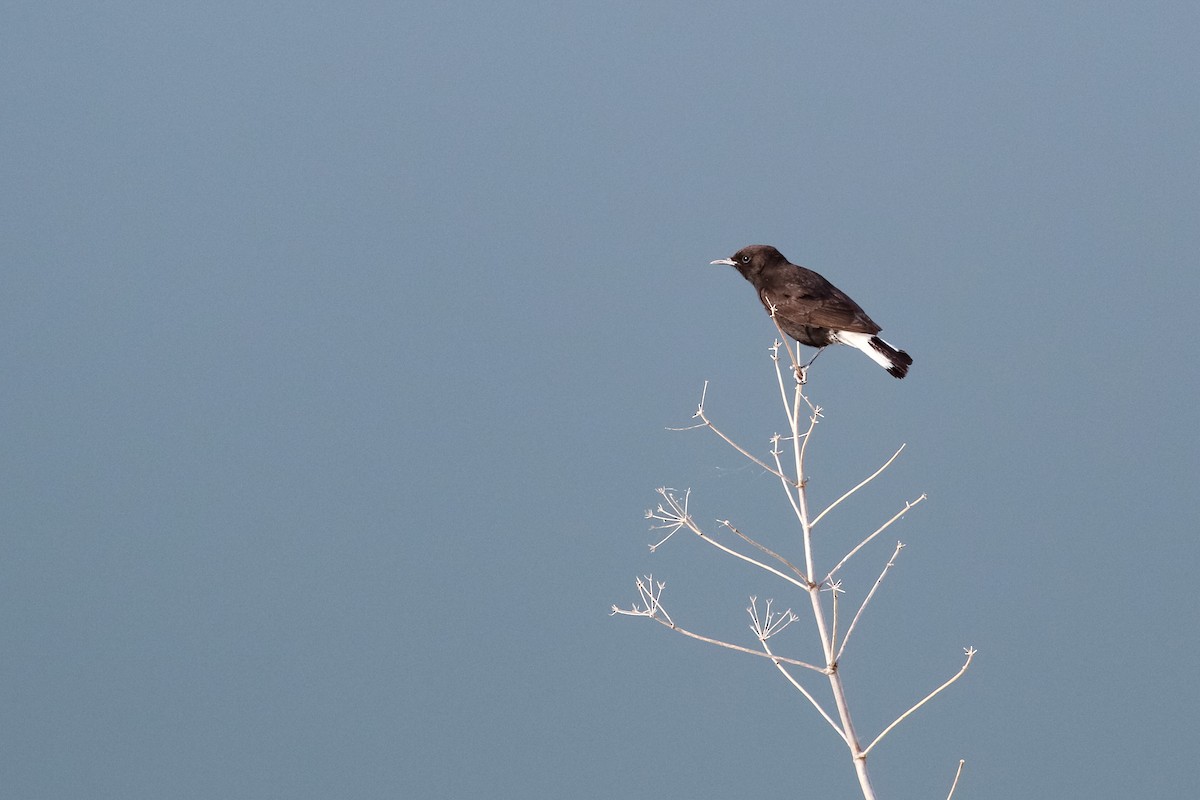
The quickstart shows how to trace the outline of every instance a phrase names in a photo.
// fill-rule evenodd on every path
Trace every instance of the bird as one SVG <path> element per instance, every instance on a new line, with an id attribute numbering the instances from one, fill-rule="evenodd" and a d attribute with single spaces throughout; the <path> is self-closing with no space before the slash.
<path id="1" fill-rule="evenodd" d="M 895 348 L 877 335 L 881 329 L 852 299 L 817 272 L 789 262 L 775 247 L 768 245 L 750 245 L 739 250 L 730 258 L 714 260 L 711 264 L 732 266 L 754 286 L 764 307 L 771 313 L 783 332 L 801 344 L 818 348 L 817 355 L 829 344 L 845 344 L 860 350 L 898 379 L 904 378 L 914 360 L 904 351 Z"/>

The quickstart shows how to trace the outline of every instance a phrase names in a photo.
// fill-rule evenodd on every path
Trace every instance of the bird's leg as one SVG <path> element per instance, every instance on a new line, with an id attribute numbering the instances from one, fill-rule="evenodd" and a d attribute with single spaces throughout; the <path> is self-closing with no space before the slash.
<path id="1" fill-rule="evenodd" d="M 809 368 L 825 348 L 823 346 L 816 349 L 816 352 L 808 362 L 796 368 L 796 376 L 798 384 L 805 384 L 807 380 L 807 372 Z"/>

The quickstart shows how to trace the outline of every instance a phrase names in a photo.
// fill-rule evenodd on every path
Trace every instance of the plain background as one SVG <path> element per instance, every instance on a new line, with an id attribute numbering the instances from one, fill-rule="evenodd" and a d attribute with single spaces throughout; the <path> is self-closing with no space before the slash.
<path id="1" fill-rule="evenodd" d="M 701 645 L 644 620 L 607 616 L 634 599 L 633 577 L 653 572 L 678 623 L 750 645 L 744 610 L 750 595 L 803 609 L 804 598 L 682 534 L 652 555 L 644 512 L 659 485 L 690 489 L 696 519 L 729 518 L 776 548 L 795 553 L 794 524 L 772 480 L 705 431 L 685 432 L 705 379 L 712 418 L 760 455 L 783 424 L 767 353 L 774 331 L 749 287 L 732 269 L 708 265 L 749 243 L 770 243 L 848 291 L 916 361 L 902 382 L 845 347 L 821 355 L 809 391 L 827 414 L 811 445 L 812 497 L 823 506 L 908 443 L 895 467 L 824 523 L 819 556 L 832 559 L 921 492 L 930 498 L 861 555 L 846 576 L 847 598 L 861 598 L 898 539 L 908 544 L 859 629 L 843 666 L 859 728 L 867 739 L 958 668 L 966 645 L 980 650 L 966 678 L 899 728 L 871 756 L 881 797 L 944 797 L 959 757 L 968 761 L 957 798 L 1187 796 L 1197 769 L 1179 750 L 1197 739 L 1197 372 L 1193 323 L 1200 290 L 1200 13 L 1194 3 L 193 3 L 10 3 L 0 26 L 0 264 L 0 414 L 0 793 L 9 798 L 762 797 L 855 795 L 853 770 L 833 734 L 765 662 Z M 775 642 L 794 657 L 814 657 L 810 621 Z"/>

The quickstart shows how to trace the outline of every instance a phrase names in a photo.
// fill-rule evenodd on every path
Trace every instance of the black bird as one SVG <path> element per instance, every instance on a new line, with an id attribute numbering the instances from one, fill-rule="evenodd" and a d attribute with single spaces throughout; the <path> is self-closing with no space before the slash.
<path id="1" fill-rule="evenodd" d="M 818 348 L 837 342 L 857 348 L 897 378 L 904 378 L 913 360 L 907 353 L 892 346 L 876 335 L 881 329 L 852 299 L 816 272 L 791 263 L 774 247 L 767 245 L 751 245 L 741 249 L 730 258 L 710 262 L 734 267 L 757 289 L 760 300 L 769 313 L 775 307 L 775 318 L 781 330 L 802 344 Z"/>

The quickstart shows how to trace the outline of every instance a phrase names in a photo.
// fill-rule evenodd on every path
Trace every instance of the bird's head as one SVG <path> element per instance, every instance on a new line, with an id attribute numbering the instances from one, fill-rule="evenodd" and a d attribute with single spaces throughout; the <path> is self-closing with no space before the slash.
<path id="1" fill-rule="evenodd" d="M 734 254 L 731 258 L 715 260 L 709 263 L 731 266 L 737 269 L 745 277 L 760 273 L 766 266 L 780 262 L 786 263 L 786 259 L 775 247 L 768 245 L 751 245 L 742 248 Z"/>

